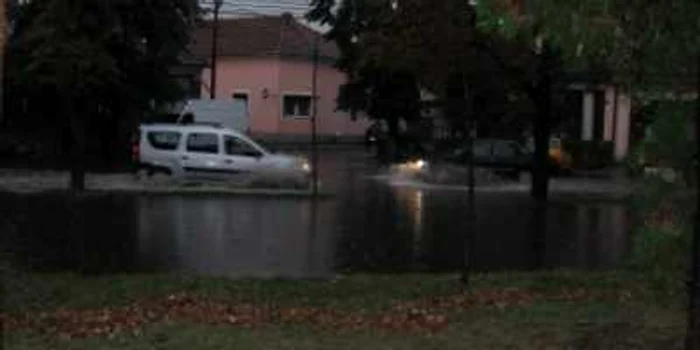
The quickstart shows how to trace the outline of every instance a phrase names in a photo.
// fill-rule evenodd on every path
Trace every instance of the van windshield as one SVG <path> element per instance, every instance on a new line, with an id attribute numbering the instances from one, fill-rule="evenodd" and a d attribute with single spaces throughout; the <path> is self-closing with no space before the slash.
<path id="1" fill-rule="evenodd" d="M 273 145 L 272 145 L 268 142 L 257 139 L 249 139 L 254 143 L 255 143 L 258 147 L 263 149 L 265 151 L 270 154 L 274 154 L 277 153 Z"/>
<path id="2" fill-rule="evenodd" d="M 272 154 L 275 152 L 273 152 L 264 144 L 259 141 L 246 136 L 242 136 L 244 137 L 237 137 L 249 144 L 250 144 L 250 146 L 259 150 L 260 152 L 268 154 Z"/>

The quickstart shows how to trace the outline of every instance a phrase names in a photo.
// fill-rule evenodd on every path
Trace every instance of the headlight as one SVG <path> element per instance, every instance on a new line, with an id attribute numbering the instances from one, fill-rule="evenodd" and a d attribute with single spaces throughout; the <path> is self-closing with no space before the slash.
<path id="1" fill-rule="evenodd" d="M 405 164 L 406 167 L 411 170 L 416 171 L 424 170 L 428 165 L 427 161 L 421 159 L 419 160 L 413 161 L 406 163 Z"/>
<path id="2" fill-rule="evenodd" d="M 311 166 L 308 161 L 303 161 L 301 167 L 304 172 L 311 172 Z"/>

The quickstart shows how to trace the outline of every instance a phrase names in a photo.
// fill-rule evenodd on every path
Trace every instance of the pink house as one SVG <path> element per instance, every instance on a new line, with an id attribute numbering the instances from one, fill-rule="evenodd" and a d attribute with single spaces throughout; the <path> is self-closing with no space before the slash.
<path id="1" fill-rule="evenodd" d="M 319 33 L 299 23 L 290 15 L 251 18 L 223 19 L 219 25 L 215 99 L 239 99 L 247 102 L 252 134 L 261 137 L 308 137 L 311 132 L 310 116 L 312 112 L 313 56 L 314 42 Z M 336 100 L 340 85 L 346 81 L 346 75 L 334 68 L 333 64 L 339 56 L 339 51 L 333 43 L 319 39 L 319 63 L 317 67 L 317 129 L 320 137 L 361 137 L 370 123 L 364 118 L 359 117 L 355 120 L 347 113 L 336 111 Z M 212 32 L 210 23 L 195 31 L 191 53 L 210 62 L 212 47 Z M 210 68 L 204 68 L 201 77 L 203 98 L 210 96 Z"/>

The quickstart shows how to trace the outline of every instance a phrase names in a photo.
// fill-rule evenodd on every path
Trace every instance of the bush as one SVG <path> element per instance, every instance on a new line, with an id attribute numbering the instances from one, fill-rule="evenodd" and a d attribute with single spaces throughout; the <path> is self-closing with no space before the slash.
<path id="1" fill-rule="evenodd" d="M 694 114 L 687 104 L 671 103 L 660 104 L 653 113 L 653 121 L 647 130 L 647 136 L 634 152 L 637 156 L 637 161 L 646 166 L 665 168 L 670 168 L 687 175 L 694 165 L 695 143 L 690 140 L 688 129 L 690 117 Z"/>
<path id="2" fill-rule="evenodd" d="M 683 185 L 666 182 L 657 177 L 646 177 L 643 183 L 643 191 L 637 193 L 633 199 L 634 227 L 630 257 L 629 262 L 631 267 L 645 270 L 656 275 L 671 274 L 678 278 L 676 273 L 683 274 L 689 265 L 690 247 L 692 237 L 694 205 L 688 202 L 693 200 L 692 196 L 688 196 L 686 189 Z"/>
<path id="3" fill-rule="evenodd" d="M 564 149 L 571 154 L 574 163 L 573 166 L 578 169 L 597 169 L 606 167 L 614 164 L 614 159 L 613 154 L 614 144 L 609 141 L 568 141 L 564 143 Z"/>

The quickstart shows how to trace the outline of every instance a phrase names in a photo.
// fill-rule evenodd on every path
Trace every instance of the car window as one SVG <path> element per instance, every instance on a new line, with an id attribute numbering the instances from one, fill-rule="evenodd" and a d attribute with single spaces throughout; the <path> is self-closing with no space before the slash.
<path id="1" fill-rule="evenodd" d="M 474 146 L 474 150 L 473 152 L 475 157 L 489 157 L 491 154 L 491 144 L 487 142 L 475 142 Z"/>
<path id="2" fill-rule="evenodd" d="M 190 152 L 204 153 L 215 154 L 219 152 L 218 135 L 214 133 L 190 133 L 187 139 L 187 151 Z"/>
<path id="3" fill-rule="evenodd" d="M 230 135 L 224 135 L 224 150 L 227 155 L 238 156 L 249 156 L 253 157 L 260 156 L 261 152 L 246 141 Z"/>
<path id="4" fill-rule="evenodd" d="M 176 150 L 180 141 L 181 135 L 179 132 L 171 131 L 152 131 L 147 133 L 147 139 L 149 143 L 153 148 L 161 150 Z"/>
<path id="5" fill-rule="evenodd" d="M 498 142 L 494 144 L 494 156 L 507 158 L 508 157 L 515 157 L 517 154 L 517 144 L 510 142 Z"/>

